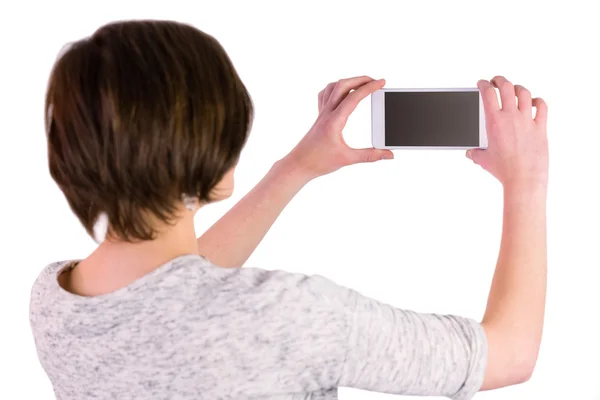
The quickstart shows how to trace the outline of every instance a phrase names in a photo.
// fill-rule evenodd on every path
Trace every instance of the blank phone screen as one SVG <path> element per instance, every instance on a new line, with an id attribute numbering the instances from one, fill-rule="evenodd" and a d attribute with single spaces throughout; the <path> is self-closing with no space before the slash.
<path id="1" fill-rule="evenodd" d="M 479 147 L 479 91 L 475 91 L 447 92 L 385 92 L 384 102 L 385 112 L 385 146 L 416 146 L 439 147 Z"/>

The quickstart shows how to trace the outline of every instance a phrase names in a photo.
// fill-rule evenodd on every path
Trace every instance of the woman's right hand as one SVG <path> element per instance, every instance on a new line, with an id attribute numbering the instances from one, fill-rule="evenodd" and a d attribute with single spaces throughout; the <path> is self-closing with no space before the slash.
<path id="1" fill-rule="evenodd" d="M 543 184 L 547 184 L 548 176 L 548 145 L 546 129 L 547 115 L 547 105 L 541 98 L 532 98 L 530 92 L 521 85 L 514 85 L 502 76 L 496 76 L 490 81 L 482 80 L 478 82 L 484 106 L 488 144 L 488 149 L 472 149 L 467 151 L 467 157 L 493 175 L 506 187 L 515 185 L 520 187 Z M 499 89 L 501 100 L 500 106 L 494 87 Z M 538 109 L 533 119 L 532 107 Z"/>

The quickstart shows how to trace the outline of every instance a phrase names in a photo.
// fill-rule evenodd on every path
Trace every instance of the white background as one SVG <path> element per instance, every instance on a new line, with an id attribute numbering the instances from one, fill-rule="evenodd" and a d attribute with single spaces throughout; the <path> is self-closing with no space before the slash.
<path id="1" fill-rule="evenodd" d="M 598 150 L 600 131 L 597 124 L 600 64 L 598 60 L 599 16 L 590 2 L 519 1 L 435 2 L 425 1 L 301 2 L 164 1 L 159 3 L 125 1 L 55 2 L 2 2 L 0 82 L 1 183 L 0 378 L 0 399 L 54 399 L 52 388 L 38 362 L 28 322 L 29 289 L 40 270 L 51 261 L 85 257 L 94 247 L 48 174 L 43 121 L 43 103 L 46 81 L 57 54 L 64 44 L 91 34 L 99 26 L 114 19 L 153 18 L 186 21 L 215 36 L 225 46 L 256 104 L 256 121 L 236 174 L 237 188 L 233 198 L 200 211 L 196 219 L 198 234 L 212 224 L 262 177 L 274 161 L 283 156 L 308 130 L 316 116 L 317 94 L 330 80 L 364 74 L 387 79 L 387 87 L 473 87 L 478 79 L 502 74 L 548 101 L 551 162 L 548 214 L 549 226 L 549 285 L 546 326 L 537 369 L 527 384 L 477 395 L 477 399 L 600 399 L 600 330 L 598 326 L 600 219 Z M 465 158 L 462 151 L 399 151 L 395 160 L 350 167 L 310 183 L 288 206 L 247 265 L 320 274 L 398 307 L 430 312 L 452 313 L 481 318 L 497 255 L 501 230 L 501 188 L 493 179 Z M 368 99 L 353 114 L 344 135 L 352 146 L 370 146 L 370 116 Z M 342 389 L 341 399 L 387 399 L 393 396 Z"/>

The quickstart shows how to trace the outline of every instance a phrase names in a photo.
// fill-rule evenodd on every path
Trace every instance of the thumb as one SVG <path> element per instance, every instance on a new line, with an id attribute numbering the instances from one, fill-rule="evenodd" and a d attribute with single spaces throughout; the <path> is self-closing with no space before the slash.
<path id="1" fill-rule="evenodd" d="M 361 163 L 378 161 L 384 159 L 393 159 L 394 157 L 393 153 L 389 150 L 382 149 L 368 148 L 363 149 L 352 149 L 352 163 Z"/>
<path id="2" fill-rule="evenodd" d="M 485 150 L 483 149 L 468 149 L 466 153 L 466 157 L 470 159 L 475 163 L 479 165 L 481 165 L 481 163 L 486 154 Z"/>

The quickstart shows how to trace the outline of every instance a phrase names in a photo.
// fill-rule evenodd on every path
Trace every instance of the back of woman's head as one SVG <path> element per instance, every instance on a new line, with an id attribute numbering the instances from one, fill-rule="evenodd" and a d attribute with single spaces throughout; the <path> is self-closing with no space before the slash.
<path id="1" fill-rule="evenodd" d="M 212 191 L 221 179 L 235 164 L 245 143 L 252 119 L 252 104 L 248 94 L 225 51 L 214 38 L 188 25 L 164 21 L 130 21 L 109 24 L 101 28 L 90 37 L 72 44 L 56 63 L 50 77 L 46 100 L 46 108 L 49 166 L 51 175 L 65 195 L 70 206 L 89 234 L 93 236 L 94 224 L 102 212 L 107 216 L 110 236 L 129 241 L 154 239 L 156 232 L 148 217 L 172 224 L 183 194 L 193 196 L 204 202 L 210 202 Z"/>

